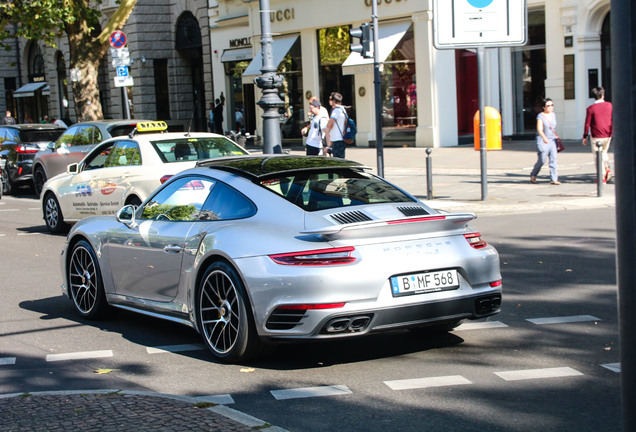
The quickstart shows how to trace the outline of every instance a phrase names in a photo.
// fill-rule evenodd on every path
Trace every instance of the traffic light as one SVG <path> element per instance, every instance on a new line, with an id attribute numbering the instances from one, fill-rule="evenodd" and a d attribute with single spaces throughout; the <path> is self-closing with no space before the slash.
<path id="1" fill-rule="evenodd" d="M 373 31 L 371 25 L 368 23 L 364 23 L 358 28 L 350 29 L 350 36 L 361 41 L 358 43 L 350 43 L 350 51 L 359 53 L 365 58 L 372 58 L 373 56 L 372 44 L 373 40 Z"/>

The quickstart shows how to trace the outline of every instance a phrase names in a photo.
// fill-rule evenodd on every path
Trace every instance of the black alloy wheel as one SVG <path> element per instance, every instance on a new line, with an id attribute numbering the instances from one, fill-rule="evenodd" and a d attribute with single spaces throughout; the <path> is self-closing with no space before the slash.
<path id="1" fill-rule="evenodd" d="M 262 343 L 256 332 L 252 317 L 248 312 L 247 299 L 244 287 L 235 270 L 225 262 L 219 261 L 210 265 L 205 272 L 198 288 L 196 310 L 198 327 L 208 348 L 217 359 L 230 363 L 246 360 L 256 355 L 261 347 Z"/>
<path id="2" fill-rule="evenodd" d="M 90 319 L 97 319 L 103 317 L 108 307 L 103 286 L 100 268 L 94 251 L 91 245 L 84 239 L 74 245 L 68 262 L 67 277 L 69 295 L 72 300 L 77 311 L 84 317 Z"/>
<path id="3" fill-rule="evenodd" d="M 11 181 L 10 180 L 8 173 L 8 169 L 5 165 L 5 167 L 2 171 L 1 175 L 2 183 L 2 191 L 4 195 L 6 195 L 11 194 L 13 189 L 13 185 Z"/>

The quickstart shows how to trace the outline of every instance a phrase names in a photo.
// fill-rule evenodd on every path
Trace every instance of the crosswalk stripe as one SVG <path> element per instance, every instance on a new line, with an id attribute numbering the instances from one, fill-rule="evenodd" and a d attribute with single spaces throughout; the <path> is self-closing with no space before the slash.
<path id="1" fill-rule="evenodd" d="M 434 387 L 438 387 L 460 385 L 472 384 L 472 382 L 460 375 L 455 375 L 453 376 L 445 376 L 398 380 L 388 381 L 384 381 L 385 384 L 393 390 L 401 390 L 418 389 Z"/>
<path id="2" fill-rule="evenodd" d="M 273 390 L 269 392 L 278 400 L 294 399 L 329 396 L 334 396 L 348 394 L 352 394 L 351 390 L 346 385 L 335 385 L 331 386 L 323 386 L 293 389 Z"/>
<path id="3" fill-rule="evenodd" d="M 555 378 L 573 376 L 580 376 L 584 374 L 569 367 L 558 367 L 554 368 L 549 368 L 535 369 L 511 371 L 494 372 L 494 374 L 507 381 L 511 381 L 535 379 Z"/>
<path id="4" fill-rule="evenodd" d="M 483 329 L 500 328 L 510 327 L 504 323 L 497 321 L 493 321 L 491 322 L 476 322 L 464 323 L 454 329 L 454 331 L 471 330 Z"/>
<path id="5" fill-rule="evenodd" d="M 99 358 L 112 357 L 114 353 L 110 350 L 103 350 L 99 351 L 91 351 L 68 353 L 54 354 L 50 354 L 46 356 L 46 361 L 51 362 L 69 360 L 88 359 Z"/>
<path id="6" fill-rule="evenodd" d="M 202 345 L 196 344 L 182 344 L 180 345 L 171 345 L 152 347 L 147 347 L 146 349 L 149 354 L 170 353 L 178 352 L 191 351 L 202 350 L 206 348 Z"/>
<path id="7" fill-rule="evenodd" d="M 580 315 L 576 316 L 554 317 L 539 318 L 533 319 L 526 319 L 530 322 L 539 325 L 550 324 L 573 323 L 578 322 L 597 321 L 601 321 L 600 319 L 590 315 Z"/>
<path id="8" fill-rule="evenodd" d="M 619 373 L 621 372 L 621 364 L 619 363 L 611 363 L 607 364 L 602 364 L 601 366 L 614 372 Z"/>
<path id="9" fill-rule="evenodd" d="M 0 366 L 3 365 L 12 365 L 16 363 L 16 357 L 6 357 L 4 358 L 0 358 Z"/>

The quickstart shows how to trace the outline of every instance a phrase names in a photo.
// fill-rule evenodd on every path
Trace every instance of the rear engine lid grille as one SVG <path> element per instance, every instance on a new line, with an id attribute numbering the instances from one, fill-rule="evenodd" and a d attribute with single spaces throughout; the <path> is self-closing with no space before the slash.
<path id="1" fill-rule="evenodd" d="M 351 211 L 349 212 L 345 212 L 333 214 L 331 216 L 334 220 L 340 224 L 350 224 L 354 223 L 371 221 L 373 219 L 361 211 Z"/>
<path id="2" fill-rule="evenodd" d="M 417 206 L 402 206 L 397 208 L 399 211 L 406 216 L 419 216 L 428 215 L 430 214 L 425 208 Z"/>

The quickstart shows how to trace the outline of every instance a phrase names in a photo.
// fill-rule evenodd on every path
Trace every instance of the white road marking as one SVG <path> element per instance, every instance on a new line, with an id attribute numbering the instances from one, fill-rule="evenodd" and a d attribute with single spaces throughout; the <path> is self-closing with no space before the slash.
<path id="1" fill-rule="evenodd" d="M 28 210 L 40 211 L 43 209 L 40 207 L 36 207 L 38 208 L 28 208 Z"/>
<path id="2" fill-rule="evenodd" d="M 209 402 L 221 405 L 225 405 L 234 404 L 235 402 L 230 394 L 226 394 L 222 395 L 216 395 L 200 396 L 196 398 L 198 401 L 205 402 Z"/>
<path id="3" fill-rule="evenodd" d="M 15 212 L 20 211 L 20 209 L 0 209 L 0 212 Z"/>
<path id="4" fill-rule="evenodd" d="M 171 345 L 152 347 L 147 347 L 146 349 L 149 354 L 171 353 L 178 352 L 191 351 L 202 350 L 206 348 L 202 345 L 194 344 L 182 344 L 180 345 Z"/>
<path id="5" fill-rule="evenodd" d="M 590 315 L 580 315 L 576 316 L 554 317 L 539 318 L 533 319 L 526 319 L 530 322 L 539 325 L 550 324 L 573 323 L 578 322 L 597 321 L 601 321 L 600 319 Z"/>
<path id="6" fill-rule="evenodd" d="M 610 370 L 614 372 L 619 373 L 621 372 L 621 364 L 619 363 L 611 363 L 609 364 L 602 364 L 601 366 Z"/>
<path id="7" fill-rule="evenodd" d="M 569 367 L 558 367 L 556 368 L 551 368 L 535 369 L 511 371 L 494 372 L 494 374 L 507 381 L 513 381 L 535 379 L 556 378 L 560 377 L 579 376 L 584 374 Z"/>
<path id="8" fill-rule="evenodd" d="M 70 360 L 87 359 L 100 358 L 109 357 L 113 357 L 113 352 L 110 350 L 102 350 L 100 351 L 91 351 L 70 353 L 54 354 L 50 354 L 46 356 L 46 361 L 49 362 Z"/>
<path id="9" fill-rule="evenodd" d="M 44 234 L 39 232 L 35 232 L 33 233 L 19 233 L 16 235 L 21 236 L 30 236 Z"/>
<path id="10" fill-rule="evenodd" d="M 16 363 L 16 357 L 6 357 L 4 358 L 0 358 L 0 366 L 5 365 L 12 365 Z"/>
<path id="11" fill-rule="evenodd" d="M 439 387 L 461 385 L 472 384 L 472 382 L 460 375 L 455 375 L 453 376 L 446 376 L 398 380 L 388 381 L 384 381 L 385 384 L 393 390 L 401 390 L 418 389 L 434 387 Z"/>
<path id="12" fill-rule="evenodd" d="M 353 394 L 345 385 L 336 385 L 332 386 L 324 386 L 294 389 L 274 390 L 269 392 L 278 400 L 294 399 L 329 396 L 334 396 L 348 394 Z"/>
<path id="13" fill-rule="evenodd" d="M 505 328 L 509 326 L 501 322 L 497 321 L 487 322 L 475 322 L 463 323 L 452 331 L 471 330 L 483 329 L 500 328 Z"/>

